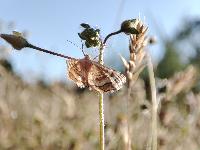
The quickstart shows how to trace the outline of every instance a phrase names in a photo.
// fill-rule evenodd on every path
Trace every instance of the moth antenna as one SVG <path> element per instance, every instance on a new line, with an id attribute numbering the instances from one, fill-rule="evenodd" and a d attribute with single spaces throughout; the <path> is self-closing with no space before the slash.
<path id="1" fill-rule="evenodd" d="M 72 44 L 76 47 L 81 50 L 84 56 L 86 55 L 83 50 L 84 44 L 83 46 L 83 42 L 81 48 L 76 44 L 73 42 L 69 40 L 66 41 Z"/>
<path id="2" fill-rule="evenodd" d="M 98 55 L 94 57 L 93 60 L 94 61 L 98 56 Z"/>
<path id="3" fill-rule="evenodd" d="M 79 49 L 82 50 L 78 45 L 73 42 L 69 40 L 66 41 L 70 43 Z"/>

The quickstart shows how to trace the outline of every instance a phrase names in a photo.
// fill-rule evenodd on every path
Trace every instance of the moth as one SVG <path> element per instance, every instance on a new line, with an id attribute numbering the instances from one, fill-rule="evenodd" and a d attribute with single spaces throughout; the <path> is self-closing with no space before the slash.
<path id="1" fill-rule="evenodd" d="M 89 89 L 93 89 L 93 90 L 101 93 L 108 92 L 113 92 L 118 90 L 122 88 L 123 85 L 126 81 L 126 77 L 121 73 L 113 69 L 107 67 L 101 64 L 90 59 L 89 55 L 84 55 L 86 56 L 82 59 L 79 59 L 71 58 L 67 60 L 68 72 L 68 77 L 76 83 L 78 87 L 84 88 L 85 87 L 89 87 Z"/>

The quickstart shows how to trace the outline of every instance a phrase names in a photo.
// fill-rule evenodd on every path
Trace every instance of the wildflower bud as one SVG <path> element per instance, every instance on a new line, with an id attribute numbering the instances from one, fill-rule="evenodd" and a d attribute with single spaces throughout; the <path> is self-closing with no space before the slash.
<path id="1" fill-rule="evenodd" d="M 85 29 L 80 33 L 78 33 L 79 37 L 84 41 L 85 41 L 85 44 L 87 48 L 91 47 L 95 47 L 100 46 L 101 43 L 100 34 L 99 35 L 100 31 L 99 29 L 95 29 L 91 27 L 90 26 L 90 25 L 83 23 L 80 25 Z"/>
<path id="2" fill-rule="evenodd" d="M 28 43 L 26 39 L 21 36 L 14 35 L 8 34 L 0 34 L 1 39 L 2 38 L 10 44 L 11 44 L 13 48 L 17 50 L 21 50 L 23 48 L 27 47 Z"/>
<path id="3" fill-rule="evenodd" d="M 139 32 L 136 28 L 138 23 L 138 19 L 133 19 L 131 20 L 125 20 L 121 25 L 121 31 L 125 33 L 126 34 L 130 35 L 131 34 L 139 34 Z"/>

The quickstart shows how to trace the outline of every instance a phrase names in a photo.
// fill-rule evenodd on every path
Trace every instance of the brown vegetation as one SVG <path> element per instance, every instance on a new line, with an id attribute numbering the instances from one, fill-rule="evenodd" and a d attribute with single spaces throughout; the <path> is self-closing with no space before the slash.
<path id="1" fill-rule="evenodd" d="M 54 150 L 58 149 L 79 150 L 79 149 L 92 150 L 98 148 L 98 97 L 93 92 L 89 91 L 80 92 L 75 88 L 69 87 L 61 83 L 55 83 L 49 86 L 39 83 L 32 85 L 25 83 L 8 69 L 1 62 L 0 69 L 0 144 L 0 149 L 8 150 L 13 149 L 18 150 L 39 149 Z M 196 94 L 191 91 L 192 86 L 195 80 L 196 72 L 194 67 L 190 67 L 184 71 L 177 74 L 164 84 L 167 92 L 160 92 L 158 96 L 160 99 L 158 133 L 159 149 L 163 150 L 174 149 L 197 149 L 200 145 L 200 110 L 200 94 Z M 134 85 L 131 95 L 131 100 L 129 103 L 129 121 L 132 146 L 133 149 L 145 149 L 147 143 L 150 130 L 150 123 L 151 119 L 150 112 L 150 103 L 146 98 L 145 86 L 140 78 Z M 105 131 L 106 139 L 106 149 L 112 150 L 123 149 L 123 144 L 124 128 L 126 125 L 125 111 L 126 92 L 123 88 L 119 93 L 105 96 L 105 121 L 106 127 Z"/>

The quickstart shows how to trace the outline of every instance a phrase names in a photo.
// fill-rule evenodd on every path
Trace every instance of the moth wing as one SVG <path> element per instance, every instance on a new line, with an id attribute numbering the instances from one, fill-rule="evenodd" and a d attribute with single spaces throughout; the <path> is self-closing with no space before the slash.
<path id="1" fill-rule="evenodd" d="M 90 87 L 97 91 L 102 92 L 100 93 L 107 92 L 113 92 L 119 90 L 126 81 L 126 77 L 121 73 L 105 66 L 93 61 L 92 60 L 93 64 L 88 74 L 88 83 Z"/>
<path id="2" fill-rule="evenodd" d="M 68 72 L 68 77 L 77 84 L 78 87 L 83 88 L 85 87 L 85 85 L 82 79 L 82 74 L 81 74 L 82 72 L 81 65 L 78 59 L 69 59 L 67 60 Z"/>

